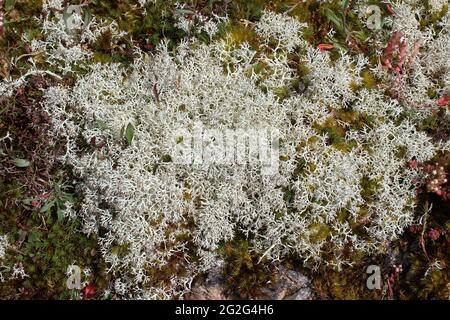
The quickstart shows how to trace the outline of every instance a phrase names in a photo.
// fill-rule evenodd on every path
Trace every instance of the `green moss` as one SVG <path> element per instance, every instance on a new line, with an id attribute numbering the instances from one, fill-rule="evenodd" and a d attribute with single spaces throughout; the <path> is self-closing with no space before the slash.
<path id="1" fill-rule="evenodd" d="M 128 244 L 118 244 L 114 246 L 112 246 L 111 251 L 111 253 L 123 258 L 125 256 L 130 253 L 130 245 Z"/>
<path id="2" fill-rule="evenodd" d="M 324 126 L 320 128 L 319 127 L 318 133 L 322 135 L 326 135 L 328 144 L 329 144 L 339 149 L 345 141 L 345 133 L 341 127 L 337 126 Z"/>
<path id="3" fill-rule="evenodd" d="M 373 117 L 358 113 L 350 110 L 342 109 L 333 110 L 333 116 L 329 118 L 322 124 L 314 124 L 314 128 L 318 134 L 325 135 L 327 136 L 327 142 L 341 152 L 348 152 L 357 146 L 357 142 L 354 140 L 346 140 L 346 134 L 349 128 L 345 128 L 336 121 L 337 120 L 350 124 L 350 129 L 355 130 L 360 130 L 366 126 L 371 127 L 374 121 Z"/>
<path id="4" fill-rule="evenodd" d="M 50 218 L 43 224 L 42 215 L 37 212 L 31 212 L 29 217 L 24 216 L 24 212 L 16 207 L 15 210 L 0 211 L 0 219 L 2 223 L 2 233 L 8 233 L 11 243 L 18 243 L 13 250 L 9 252 L 6 258 L 6 264 L 22 263 L 29 277 L 22 279 L 8 281 L 1 286 L 0 297 L 5 298 L 13 296 L 18 288 L 24 288 L 22 298 L 62 298 L 72 296 L 77 292 L 68 289 L 66 285 L 67 277 L 66 273 L 69 265 L 76 264 L 82 268 L 96 266 L 95 271 L 103 270 L 102 261 L 92 253 L 97 251 L 97 242 L 95 237 L 89 238 L 80 233 L 81 225 L 79 220 L 60 222 L 55 218 Z M 98 284 L 97 289 L 103 289 Z M 98 279 L 103 276 L 96 275 Z M 18 221 L 23 221 L 22 226 Z"/>
<path id="5" fill-rule="evenodd" d="M 376 88 L 377 84 L 377 81 L 374 76 L 370 71 L 371 70 L 364 70 L 362 73 L 362 83 L 364 88 L 368 89 L 372 89 Z"/>
<path id="6" fill-rule="evenodd" d="M 435 28 L 439 28 L 436 23 L 438 22 L 444 17 L 445 17 L 448 12 L 448 4 L 445 4 L 440 11 L 426 15 L 424 15 L 424 18 L 419 21 L 420 25 L 420 29 L 423 31 L 424 30 L 428 27 L 432 26 Z M 430 10 L 430 5 L 429 7 L 428 1 L 423 1 L 427 10 Z"/>
<path id="7" fill-rule="evenodd" d="M 166 155 L 162 156 L 161 160 L 166 163 L 168 162 L 172 162 L 172 159 L 170 155 Z"/>
<path id="8" fill-rule="evenodd" d="M 305 61 L 300 61 L 297 65 L 297 71 L 299 78 L 305 78 L 310 72 L 310 71 Z"/>
<path id="9" fill-rule="evenodd" d="M 229 40 L 231 45 L 232 44 L 236 46 L 240 45 L 245 42 L 251 45 L 255 49 L 259 48 L 260 40 L 256 34 L 253 28 L 248 27 L 250 26 L 239 25 L 235 25 L 231 24 L 225 34 L 225 38 Z"/>
<path id="10" fill-rule="evenodd" d="M 254 0 L 250 1 L 244 0 L 235 0 L 230 3 L 231 7 L 230 9 L 231 15 L 235 20 L 239 20 L 244 19 L 249 21 L 253 21 L 258 20 L 261 16 L 266 3 L 266 0 Z"/>
<path id="11" fill-rule="evenodd" d="M 308 229 L 311 232 L 310 241 L 314 243 L 324 241 L 331 235 L 331 231 L 329 226 L 327 224 L 321 223 L 315 223 L 311 225 L 310 225 Z"/>
<path id="12" fill-rule="evenodd" d="M 395 156 L 400 160 L 404 159 L 407 153 L 407 148 L 404 146 L 399 146 L 396 151 Z"/>
<path id="13" fill-rule="evenodd" d="M 306 159 L 303 157 L 299 157 L 297 160 L 297 164 L 295 169 L 293 173 L 293 178 L 296 179 L 306 173 L 307 163 Z"/>
<path id="14" fill-rule="evenodd" d="M 295 195 L 295 191 L 289 188 L 286 187 L 282 189 L 284 193 L 283 198 L 284 201 L 291 204 L 294 199 Z"/>
<path id="15" fill-rule="evenodd" d="M 288 97 L 290 92 L 288 88 L 284 87 L 277 87 L 279 88 L 274 88 L 272 89 L 276 96 L 281 100 L 282 100 Z"/>
<path id="16" fill-rule="evenodd" d="M 42 0 L 37 1 L 13 1 L 12 5 L 6 13 L 4 23 L 5 29 L 5 33 L 3 37 L 0 37 L 0 56 L 5 58 L 9 61 L 11 57 L 16 57 L 16 58 L 28 53 L 29 44 L 22 41 L 22 34 L 26 34 L 31 39 L 38 39 L 42 38 L 42 33 L 39 21 L 35 17 L 41 16 Z M 27 59 L 23 58 L 18 61 L 9 71 L 11 76 L 17 77 L 25 73 L 31 66 Z M 45 70 L 42 63 L 37 63 L 36 66 Z"/>
<path id="17" fill-rule="evenodd" d="M 257 297 L 269 281 L 274 281 L 276 273 L 274 267 L 266 263 L 264 258 L 261 262 L 259 256 L 251 251 L 248 241 L 241 235 L 232 241 L 225 243 L 220 247 L 219 251 L 225 262 L 224 277 L 225 277 L 228 294 L 237 298 L 242 298 L 247 299 Z"/>
<path id="18" fill-rule="evenodd" d="M 379 181 L 375 179 L 371 179 L 367 177 L 363 177 L 360 182 L 361 190 L 361 196 L 365 201 L 366 203 L 370 203 L 374 201 L 375 197 L 380 186 Z"/>

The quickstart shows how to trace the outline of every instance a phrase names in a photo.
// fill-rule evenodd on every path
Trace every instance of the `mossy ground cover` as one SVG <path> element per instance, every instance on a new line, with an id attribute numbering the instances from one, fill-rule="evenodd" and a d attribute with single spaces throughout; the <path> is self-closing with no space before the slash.
<path id="1" fill-rule="evenodd" d="M 5 281 L 0 287 L 0 299 L 78 299 L 85 297 L 82 290 L 71 290 L 66 287 L 67 269 L 72 263 L 93 271 L 85 277 L 86 285 L 93 285 L 97 294 L 89 297 L 112 298 L 100 294 L 109 284 L 107 266 L 102 260 L 98 250 L 96 237 L 82 234 L 80 220 L 68 220 L 63 214 L 67 204 L 76 207 L 80 196 L 69 168 L 61 167 L 54 159 L 64 153 L 64 146 L 50 134 L 51 123 L 41 106 L 42 90 L 53 84 L 43 77 L 35 76 L 27 85 L 16 90 L 12 98 L 0 98 L 0 137 L 11 136 L 0 159 L 0 234 L 9 234 L 12 245 L 7 254 L 23 265 L 27 277 Z M 422 224 L 407 229 L 401 238 L 391 243 L 391 252 L 371 257 L 347 252 L 353 265 L 338 271 L 323 267 L 317 269 L 303 268 L 303 262 L 292 257 L 283 263 L 288 267 L 301 270 L 311 278 L 317 297 L 329 299 L 448 299 L 450 292 L 449 284 L 450 220 L 448 201 L 429 192 L 424 188 L 420 195 L 417 215 L 423 217 Z M 310 25 L 305 32 L 305 39 L 315 46 L 325 43 L 333 45 L 332 56 L 343 50 L 350 53 L 364 53 L 373 66 L 379 59 L 371 45 L 374 31 L 368 30 L 352 9 L 351 1 L 332 1 L 321 5 L 312 0 L 302 2 L 291 0 L 194 1 L 181 1 L 189 8 L 205 15 L 228 13 L 230 21 L 216 37 L 227 36 L 237 43 L 246 42 L 257 44 L 260 39 L 246 26 L 260 18 L 264 9 L 287 13 Z M 179 42 L 187 33 L 175 27 L 175 1 L 159 1 L 147 4 L 145 12 L 132 0 L 109 1 L 92 0 L 88 6 L 92 14 L 108 21 L 116 21 L 120 29 L 129 34 L 111 46 L 111 35 L 106 32 L 92 46 L 93 62 L 130 64 L 133 60 L 133 50 L 136 46 L 151 54 L 162 39 L 169 39 L 173 45 Z M 41 54 L 33 51 L 20 35 L 24 33 L 34 40 L 43 38 L 37 18 L 42 14 L 42 1 L 15 0 L 5 2 L 5 34 L 0 41 L 0 75 L 4 78 L 22 76 L 31 66 L 27 56 Z M 237 236 L 231 241 L 223 244 L 220 250 L 226 264 L 225 269 L 229 280 L 227 284 L 233 296 L 245 298 L 257 297 L 259 289 L 274 277 L 275 269 L 257 254 L 249 251 L 246 237 Z M 357 129 L 371 124 L 371 118 L 348 109 L 339 111 L 323 125 L 315 128 L 318 133 L 326 136 L 329 144 L 344 152 L 351 150 L 352 144 L 344 142 L 345 130 L 339 123 L 344 120 Z M 425 119 L 420 129 L 436 139 L 449 138 L 450 129 L 442 114 L 438 113 Z M 385 290 L 368 290 L 366 286 L 368 265 L 381 266 Z M 281 99 L 290 94 L 294 94 L 308 72 L 294 57 L 291 63 L 298 68 L 298 81 L 280 95 Z M 361 88 L 372 89 L 381 85 L 368 68 L 364 73 Z M 362 183 L 364 190 L 363 198 L 370 201 L 378 182 L 366 178 Z M 435 24 L 449 8 L 445 7 L 442 11 L 425 18 L 421 23 L 423 27 Z M 325 225 L 317 225 L 317 240 L 329 240 L 330 232 Z M 155 281 L 164 281 L 174 270 L 154 270 Z M 449 173 L 448 153 L 434 159 L 443 163 Z M 72 83 L 77 74 L 69 74 L 57 81 Z M 39 66 L 50 71 L 54 67 L 37 58 Z M 372 2 L 381 6 L 383 14 L 389 14 L 389 8 L 377 0 Z M 299 162 L 298 175 L 308 167 L 308 163 Z M 293 196 L 292 190 L 286 189 L 285 199 L 288 203 Z M 393 265 L 402 265 L 403 270 L 398 273 Z M 210 40 L 205 34 L 200 39 L 206 42 Z M 329 32 L 332 28 L 337 31 L 332 37 Z M 176 269 L 176 262 L 167 267 Z M 17 58 L 15 64 L 10 64 L 13 57 Z"/>

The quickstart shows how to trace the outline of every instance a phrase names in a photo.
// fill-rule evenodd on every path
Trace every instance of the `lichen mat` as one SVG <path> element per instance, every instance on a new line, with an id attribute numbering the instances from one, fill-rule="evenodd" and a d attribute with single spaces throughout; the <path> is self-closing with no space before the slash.
<path id="1" fill-rule="evenodd" d="M 231 241 L 245 241 L 247 250 L 257 257 L 258 263 L 279 264 L 293 257 L 312 270 L 322 267 L 338 270 L 354 264 L 356 257 L 384 254 L 407 228 L 422 222 L 417 213 L 418 193 L 432 176 L 428 191 L 446 199 L 448 191 L 445 163 L 434 163 L 437 156 L 447 160 L 450 146 L 448 137 L 434 138 L 422 127 L 425 121 L 439 112 L 442 119 L 449 119 L 450 62 L 449 58 L 450 24 L 446 1 L 429 1 L 425 7 L 418 1 L 396 1 L 383 10 L 383 20 L 376 30 L 363 25 L 359 31 L 352 30 L 355 17 L 368 18 L 367 4 L 362 1 L 342 2 L 310 1 L 324 12 L 323 24 L 329 26 L 325 34 L 317 35 L 318 22 L 305 19 L 296 3 L 282 10 L 266 6 L 257 19 L 236 22 L 227 12 L 208 14 L 186 4 L 172 5 L 174 25 L 184 35 L 177 41 L 162 39 L 154 46 L 146 45 L 129 48 L 130 62 L 99 61 L 98 42 L 120 49 L 130 36 L 119 21 L 102 19 L 82 6 L 67 11 L 60 0 L 44 1 L 40 20 L 41 36 L 22 34 L 31 51 L 26 57 L 31 67 L 19 77 L 7 77 L 0 84 L 0 94 L 8 100 L 35 75 L 55 79 L 55 83 L 43 89 L 41 106 L 51 120 L 51 134 L 65 149 L 54 161 L 69 172 L 75 182 L 77 199 L 57 208 L 59 219 L 80 220 L 83 234 L 96 239 L 109 281 L 102 294 L 119 298 L 166 299 L 183 297 L 190 292 L 195 278 L 224 264 L 224 250 Z M 0 238 L 0 261 L 4 258 L 11 243 L 7 233 Z M 434 14 L 431 20 L 419 20 L 424 9 Z M 149 1 L 140 1 L 133 5 L 149 8 L 155 4 Z M 11 278 L 12 268 L 1 274 L 3 279 Z M 26 271 L 16 271 L 15 276 L 26 278 Z M 342 6 L 342 12 L 337 16 L 331 9 Z M 193 138 L 199 124 L 203 129 L 197 138 Z M 16 160 L 15 165 L 26 167 L 27 163 Z"/>

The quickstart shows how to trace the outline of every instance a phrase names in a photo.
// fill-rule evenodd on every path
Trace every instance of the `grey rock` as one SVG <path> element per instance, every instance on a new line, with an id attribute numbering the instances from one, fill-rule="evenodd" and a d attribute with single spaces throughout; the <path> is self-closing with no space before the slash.
<path id="1" fill-rule="evenodd" d="M 312 300 L 314 296 L 309 279 L 301 273 L 296 271 L 290 270 L 280 267 L 275 283 L 267 283 L 265 288 L 261 290 L 261 294 L 255 299 L 259 300 Z M 225 281 L 221 267 L 210 270 L 205 280 L 198 281 L 193 285 L 191 293 L 184 298 L 188 300 L 222 300 L 231 299 L 226 295 Z M 237 291 L 236 296 L 240 295 Z"/>
<path id="2" fill-rule="evenodd" d="M 281 267 L 278 274 L 276 282 L 272 284 L 268 284 L 268 287 L 262 290 L 263 295 L 260 299 L 279 300 L 309 300 L 313 299 L 313 292 L 311 288 L 311 284 L 308 278 L 301 273 L 296 271 L 290 270 L 286 270 L 285 268 Z"/>
<path id="3" fill-rule="evenodd" d="M 206 279 L 198 282 L 193 285 L 191 293 L 185 297 L 188 300 L 226 300 L 225 289 L 224 283 L 225 283 L 224 279 L 222 275 L 222 268 L 213 268 L 208 274 Z"/>

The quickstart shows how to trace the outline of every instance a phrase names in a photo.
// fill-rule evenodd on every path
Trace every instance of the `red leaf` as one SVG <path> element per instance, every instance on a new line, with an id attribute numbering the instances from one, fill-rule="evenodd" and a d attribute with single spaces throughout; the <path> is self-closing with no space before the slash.
<path id="1" fill-rule="evenodd" d="M 395 11 L 393 9 L 391 4 L 387 3 L 386 4 L 386 8 L 389 13 L 393 15 L 395 14 Z"/>
<path id="2" fill-rule="evenodd" d="M 410 168 L 417 168 L 418 165 L 417 160 L 413 159 L 414 160 L 410 160 L 409 163 L 408 162 Z"/>
<path id="3" fill-rule="evenodd" d="M 95 295 L 95 286 L 92 284 L 90 284 L 84 288 L 84 295 L 85 299 L 89 299 L 94 297 Z"/>
<path id="4" fill-rule="evenodd" d="M 407 51 L 407 40 L 404 35 L 401 31 L 396 31 L 392 36 L 388 42 L 387 46 L 384 51 L 384 53 L 381 59 L 382 64 L 388 69 L 396 71 L 396 73 L 399 73 L 405 60 Z M 398 49 L 398 62 L 395 64 L 393 61 L 394 52 Z"/>
<path id="5" fill-rule="evenodd" d="M 450 95 L 447 95 L 442 97 L 436 101 L 437 105 L 443 107 L 450 103 Z"/>
<path id="6" fill-rule="evenodd" d="M 334 48 L 334 45 L 333 44 L 321 43 L 323 44 L 319 44 L 317 47 L 317 49 L 322 50 L 330 50 Z"/>
<path id="7" fill-rule="evenodd" d="M 149 43 L 150 44 L 146 44 L 143 46 L 145 50 L 146 50 L 150 51 L 154 49 L 154 45 Z"/>

